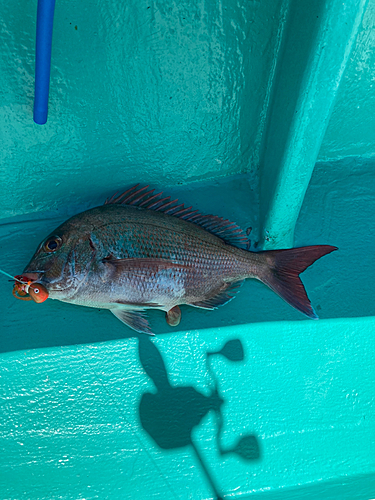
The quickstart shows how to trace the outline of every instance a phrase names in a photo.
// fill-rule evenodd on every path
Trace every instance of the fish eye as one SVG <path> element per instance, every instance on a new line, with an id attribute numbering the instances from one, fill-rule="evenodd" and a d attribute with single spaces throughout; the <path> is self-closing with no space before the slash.
<path id="1" fill-rule="evenodd" d="M 61 238 L 57 236 L 52 236 L 54 237 L 51 237 L 45 242 L 43 246 L 43 250 L 50 253 L 54 252 L 60 248 L 62 244 L 62 242 Z"/>

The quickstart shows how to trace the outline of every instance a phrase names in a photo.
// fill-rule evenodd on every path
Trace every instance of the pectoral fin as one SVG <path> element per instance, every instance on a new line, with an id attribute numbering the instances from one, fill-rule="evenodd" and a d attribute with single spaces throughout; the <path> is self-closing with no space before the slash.
<path id="1" fill-rule="evenodd" d="M 116 317 L 130 328 L 140 333 L 145 333 L 149 335 L 155 335 L 151 330 L 150 325 L 148 321 L 147 315 L 144 311 L 140 310 L 116 309 L 111 309 L 111 311 Z"/>

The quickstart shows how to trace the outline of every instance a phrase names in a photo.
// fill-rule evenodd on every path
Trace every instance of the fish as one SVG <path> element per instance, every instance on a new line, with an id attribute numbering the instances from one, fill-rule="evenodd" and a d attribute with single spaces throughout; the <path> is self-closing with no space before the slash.
<path id="1" fill-rule="evenodd" d="M 147 314 L 148 310 L 158 309 L 165 312 L 167 324 L 177 326 L 181 319 L 181 305 L 213 310 L 231 301 L 236 295 L 245 279 L 255 279 L 264 283 L 289 304 L 309 318 L 318 319 L 299 275 L 319 258 L 338 249 L 332 245 L 318 245 L 290 249 L 250 252 L 248 237 L 242 229 L 230 220 L 212 215 L 206 215 L 159 193 L 147 186 L 142 187 L 138 184 L 120 194 L 116 193 L 101 205 L 73 216 L 57 228 L 42 241 L 21 276 L 23 282 L 28 282 L 34 300 L 42 302 L 48 298 L 72 304 L 110 310 L 118 319 L 137 332 L 154 335 Z M 35 287 L 44 296 L 36 300 Z M 18 289 L 25 291 L 19 282 Z"/>

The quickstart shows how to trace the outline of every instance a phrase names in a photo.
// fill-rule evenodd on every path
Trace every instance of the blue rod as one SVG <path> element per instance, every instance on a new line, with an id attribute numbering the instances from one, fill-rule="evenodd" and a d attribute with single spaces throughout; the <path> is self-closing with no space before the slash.
<path id="1" fill-rule="evenodd" d="M 51 53 L 52 40 L 53 22 L 55 4 L 55 0 L 38 0 L 37 15 L 36 46 L 35 75 L 35 87 L 34 110 L 34 122 L 38 124 L 45 124 L 47 120 L 48 110 L 49 85 L 50 77 Z"/>

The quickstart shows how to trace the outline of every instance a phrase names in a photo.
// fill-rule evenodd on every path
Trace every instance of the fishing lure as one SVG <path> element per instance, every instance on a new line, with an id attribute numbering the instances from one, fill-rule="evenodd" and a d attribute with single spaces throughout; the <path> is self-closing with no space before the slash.
<path id="1" fill-rule="evenodd" d="M 41 303 L 45 301 L 49 296 L 48 292 L 44 286 L 39 283 L 35 283 L 27 278 L 21 275 L 13 276 L 1 270 L 0 271 L 1 273 L 11 278 L 15 281 L 12 292 L 14 297 L 20 300 L 28 301 L 33 300 L 37 303 Z"/>

